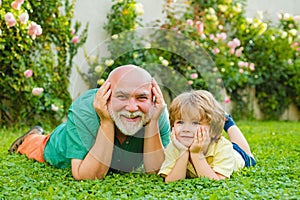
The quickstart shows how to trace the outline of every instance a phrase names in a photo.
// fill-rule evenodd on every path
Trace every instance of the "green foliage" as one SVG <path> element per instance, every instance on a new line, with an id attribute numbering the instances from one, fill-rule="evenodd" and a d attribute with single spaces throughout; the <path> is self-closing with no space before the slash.
<path id="1" fill-rule="evenodd" d="M 300 39 L 299 34 L 300 29 L 295 20 L 291 17 L 285 19 L 282 17 L 278 24 L 274 25 L 270 23 L 266 22 L 268 28 L 262 33 L 256 35 L 252 33 L 251 38 L 245 40 L 246 45 L 245 50 L 245 54 L 249 60 L 255 60 L 256 66 L 256 75 L 259 80 L 255 82 L 251 82 L 251 86 L 256 87 L 256 95 L 260 107 L 263 112 L 266 119 L 278 119 L 283 113 L 290 103 L 294 103 L 299 106 L 299 98 L 294 98 L 299 96 L 299 81 L 294 81 L 299 79 L 299 72 L 300 68 L 299 61 L 299 56 L 300 48 L 298 47 Z M 253 21 L 242 31 L 247 32 L 253 32 L 253 25 L 258 22 Z M 253 19 L 257 21 L 259 19 Z"/>
<path id="2" fill-rule="evenodd" d="M 135 29 L 137 25 L 140 25 L 140 18 L 138 18 L 138 16 L 143 14 L 143 8 L 135 1 L 137 0 L 112 0 L 113 4 L 111 8 L 111 11 L 107 16 L 108 21 L 104 28 L 109 34 L 110 35 L 115 35 L 127 30 Z"/>
<path id="3" fill-rule="evenodd" d="M 0 52 L 1 56 L 0 61 L 1 68 L 0 73 L 0 84 L 1 90 L 0 99 L 0 124 L 10 124 L 12 125 L 17 123 L 34 124 L 42 123 L 46 120 L 50 120 L 56 125 L 66 113 L 71 100 L 68 90 L 69 77 L 73 63 L 73 59 L 77 52 L 79 47 L 83 45 L 87 37 L 87 27 L 79 34 L 80 23 L 78 21 L 73 26 L 71 20 L 72 20 L 75 1 L 56 1 L 52 0 L 45 3 L 41 1 L 27 1 L 25 0 L 18 11 L 11 6 L 12 1 L 2 1 L 2 5 L 0 5 Z M 42 30 L 42 34 L 35 37 L 30 37 L 29 30 L 31 22 L 37 23 Z M 5 20 L 5 14 L 11 12 L 16 20 L 16 24 L 10 27 Z M 23 25 L 18 18 L 23 13 L 29 14 L 29 21 Z M 42 88 L 43 92 L 38 95 L 33 95 L 31 91 L 35 88 Z M 32 70 L 33 76 L 26 77 L 24 73 L 26 70 Z M 76 41 L 76 36 L 81 39 Z"/>
<path id="4" fill-rule="evenodd" d="M 254 88 L 258 104 L 266 119 L 279 119 L 290 103 L 294 103 L 300 108 L 299 96 L 300 46 L 300 29 L 297 21 L 294 17 L 287 14 L 280 14 L 278 22 L 273 23 L 259 12 L 254 18 L 245 18 L 245 10 L 246 0 L 216 0 L 212 1 L 192 0 L 181 4 L 168 1 L 164 4 L 165 21 L 158 21 L 152 25 L 158 27 L 156 36 L 150 34 L 135 36 L 136 28 L 133 24 L 141 24 L 140 19 L 136 17 L 133 8 L 136 1 L 116 1 L 107 17 L 109 21 L 105 28 L 108 34 L 112 36 L 112 40 L 108 42 L 107 50 L 111 54 L 107 56 L 98 56 L 98 60 L 92 64 L 89 73 L 83 75 L 89 84 L 95 86 L 98 79 L 98 86 L 102 84 L 111 70 L 120 65 L 132 63 L 146 68 L 149 63 L 168 68 L 181 74 L 193 89 L 202 89 L 214 85 L 224 84 L 228 97 L 223 96 L 222 102 L 229 98 L 233 100 L 235 106 L 232 111 L 236 118 L 253 118 L 253 107 L 249 106 L 252 97 L 246 92 Z M 213 62 L 201 62 L 196 65 L 190 61 L 198 59 L 190 55 L 188 60 L 179 53 L 192 52 L 194 46 L 204 49 L 205 53 L 199 51 L 199 56 L 206 56 L 211 58 Z M 184 36 L 190 47 L 185 46 L 184 50 L 177 37 L 157 36 L 162 30 L 169 30 Z M 205 70 L 215 72 L 212 77 L 206 78 L 206 74 L 199 70 L 202 66 L 206 66 Z M 170 49 L 159 49 L 159 45 L 164 46 L 167 42 Z M 146 37 L 151 37 L 157 39 L 151 41 Z M 115 40 L 121 40 L 120 44 L 116 44 Z M 143 46 L 138 43 L 150 43 Z M 195 76 L 197 72 L 197 78 L 190 79 Z M 132 35 L 128 33 L 130 29 Z"/>
<path id="5" fill-rule="evenodd" d="M 264 18 L 260 13 L 255 18 L 246 18 L 244 8 L 247 1 L 241 0 L 215 1 L 205 1 L 193 0 L 186 10 L 182 10 L 180 15 L 170 3 L 166 9 L 168 20 L 163 26 L 167 28 L 172 28 L 186 35 L 195 41 L 207 51 L 215 62 L 224 83 L 227 93 L 235 103 L 235 107 L 233 110 L 235 117 L 251 117 L 252 111 L 247 104 L 249 104 L 249 94 L 245 93 L 249 88 L 255 88 L 258 101 L 260 108 L 264 114 L 264 119 L 279 119 L 283 112 L 288 106 L 292 102 L 299 106 L 299 73 L 299 27 L 295 18 L 287 14 L 282 14 L 278 23 L 272 24 L 269 20 Z M 238 39 L 239 44 L 232 53 L 230 42 Z M 197 24 L 203 23 L 203 29 L 200 33 Z M 219 36 L 222 34 L 227 36 L 225 40 Z"/>
<path id="6" fill-rule="evenodd" d="M 155 175 L 132 173 L 117 174 L 109 173 L 103 180 L 77 181 L 73 179 L 70 169 L 57 169 L 45 163 L 39 163 L 28 159 L 22 155 L 8 155 L 7 150 L 14 139 L 26 131 L 26 129 L 18 127 L 10 128 L 4 128 L 0 130 L 0 140 L 4 145 L 0 146 L 0 199 L 298 199 L 300 195 L 300 182 L 299 178 L 300 174 L 299 168 L 300 162 L 299 157 L 300 151 L 299 147 L 300 137 L 299 132 L 300 124 L 296 122 L 275 122 L 239 121 L 237 123 L 247 139 L 257 161 L 257 165 L 253 168 L 247 169 L 234 173 L 230 179 L 222 181 L 215 181 L 202 178 L 188 179 L 166 184 L 164 183 L 162 178 Z M 50 132 L 53 129 L 46 127 L 46 132 Z"/>

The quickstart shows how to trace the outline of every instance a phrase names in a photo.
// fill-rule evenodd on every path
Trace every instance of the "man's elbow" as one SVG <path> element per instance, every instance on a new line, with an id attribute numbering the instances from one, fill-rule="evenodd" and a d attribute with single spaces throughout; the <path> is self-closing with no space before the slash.
<path id="1" fill-rule="evenodd" d="M 106 174 L 98 175 L 92 176 L 94 175 L 80 175 L 77 173 L 72 173 L 73 178 L 76 180 L 91 180 L 102 179 L 104 178 Z"/>
<path id="2" fill-rule="evenodd" d="M 86 168 L 82 169 L 82 160 L 76 159 L 72 159 L 71 164 L 72 171 L 72 175 L 75 180 L 90 180 L 101 179 L 105 177 L 107 171 L 105 170 L 103 170 L 103 173 L 99 173 L 101 172 L 94 170 L 89 169 L 91 168 Z"/>

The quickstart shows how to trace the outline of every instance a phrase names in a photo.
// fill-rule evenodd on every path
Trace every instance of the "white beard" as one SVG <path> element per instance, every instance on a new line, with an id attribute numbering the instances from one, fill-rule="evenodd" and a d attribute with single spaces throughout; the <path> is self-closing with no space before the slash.
<path id="1" fill-rule="evenodd" d="M 112 119 L 117 127 L 124 135 L 131 136 L 135 135 L 140 129 L 150 121 L 150 117 L 146 116 L 145 115 L 145 114 L 140 111 L 139 111 L 132 113 L 126 111 L 122 111 L 117 113 L 112 111 L 108 105 L 108 110 Z M 140 117 L 142 118 L 138 121 L 136 122 L 123 122 L 121 118 L 121 116 L 122 116 L 129 118 Z M 153 112 L 149 112 L 149 116 L 151 116 L 151 113 Z"/>

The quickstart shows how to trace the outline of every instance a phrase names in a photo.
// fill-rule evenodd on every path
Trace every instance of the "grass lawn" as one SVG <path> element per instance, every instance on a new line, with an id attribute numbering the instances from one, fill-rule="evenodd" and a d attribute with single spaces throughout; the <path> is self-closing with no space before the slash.
<path id="1" fill-rule="evenodd" d="M 39 163 L 28 159 L 24 156 L 20 155 L 9 155 L 7 151 L 11 143 L 18 136 L 27 131 L 26 127 L 20 129 L 14 128 L 7 129 L 3 127 L 0 131 L 0 140 L 2 144 L 0 147 L 0 199 L 117 199 L 300 199 L 300 122 L 261 122 L 253 121 L 249 122 L 241 121 L 237 123 L 244 133 L 252 149 L 257 161 L 256 167 L 243 170 L 232 175 L 231 179 L 220 181 L 215 181 L 204 178 L 188 179 L 167 184 L 163 183 L 163 179 L 155 175 L 124 173 L 126 174 L 108 174 L 105 179 L 101 180 L 85 181 L 75 181 L 72 177 L 70 170 L 66 169 L 57 169 L 45 163 Z"/>

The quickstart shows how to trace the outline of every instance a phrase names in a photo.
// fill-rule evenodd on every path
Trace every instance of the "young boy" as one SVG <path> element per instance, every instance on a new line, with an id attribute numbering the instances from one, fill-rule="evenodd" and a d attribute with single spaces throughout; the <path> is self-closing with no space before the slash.
<path id="1" fill-rule="evenodd" d="M 217 180 L 229 178 L 233 172 L 245 167 L 255 166 L 255 161 L 245 138 L 230 116 L 225 113 L 221 106 L 216 100 L 210 92 L 203 90 L 198 90 L 184 93 L 175 98 L 170 105 L 170 121 L 172 129 L 171 138 L 171 142 L 167 147 L 165 151 L 165 160 L 158 174 L 165 178 L 165 182 L 173 181 L 183 179 L 187 177 L 206 177 Z M 223 127 L 228 134 L 229 140 L 222 136 Z"/>

